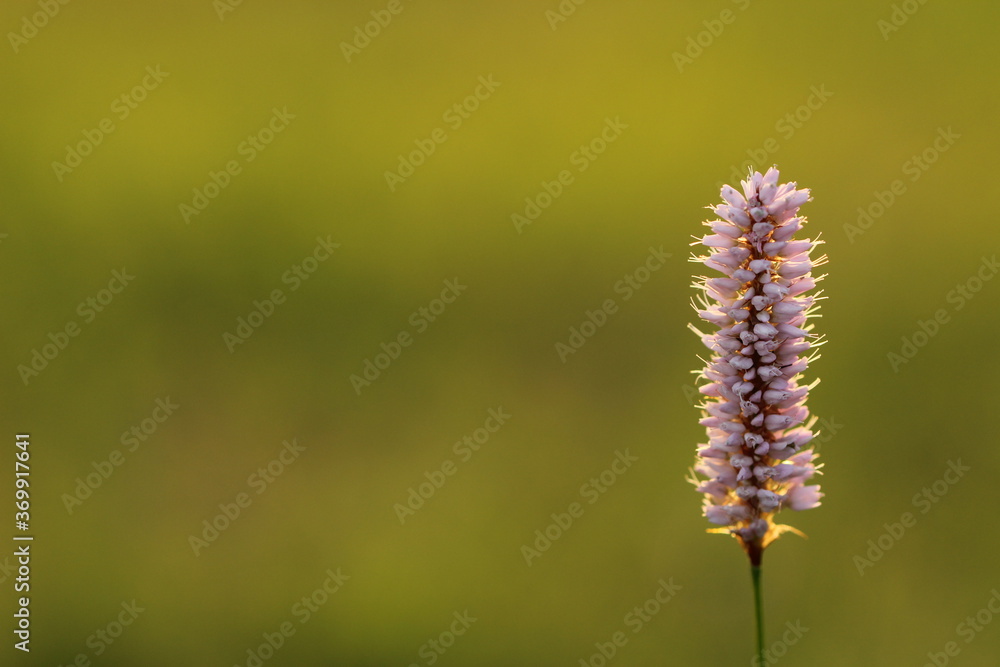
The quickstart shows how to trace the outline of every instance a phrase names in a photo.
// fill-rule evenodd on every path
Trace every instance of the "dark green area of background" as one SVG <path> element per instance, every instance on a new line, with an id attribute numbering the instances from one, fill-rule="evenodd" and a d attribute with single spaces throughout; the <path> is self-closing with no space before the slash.
<path id="1" fill-rule="evenodd" d="M 989 415 L 997 409 L 998 280 L 959 304 L 949 294 L 996 254 L 997 9 L 994 3 L 929 1 L 884 40 L 878 22 L 893 16 L 893 3 L 586 3 L 552 29 L 549 2 L 460 3 L 410 2 L 348 63 L 341 48 L 385 3 L 245 2 L 220 20 L 211 0 L 166 3 L 70 2 L 15 53 L 8 35 L 0 46 L 0 231 L 3 470 L 12 468 L 14 432 L 33 435 L 33 653 L 27 660 L 11 648 L 12 575 L 4 575 L 2 664 L 68 665 L 81 652 L 101 665 L 235 665 L 287 620 L 297 629 L 267 665 L 423 665 L 420 649 L 465 610 L 478 619 L 437 665 L 578 665 L 620 629 L 629 637 L 610 665 L 748 665 L 754 633 L 746 559 L 729 538 L 705 535 L 698 497 L 684 479 L 703 431 L 689 396 L 701 346 L 691 332 L 689 244 L 723 183 L 754 154 L 815 195 L 804 211 L 830 258 L 820 330 L 830 341 L 807 377 L 822 377 L 809 405 L 826 423 L 822 508 L 785 519 L 810 538 L 784 537 L 765 554 L 768 640 L 779 641 L 786 621 L 809 628 L 781 665 L 918 665 L 956 640 L 961 665 L 990 665 L 1000 651 L 1000 621 L 965 641 L 956 628 L 999 588 L 994 490 L 1000 459 Z M 188 538 L 242 491 L 254 500 L 216 541 L 195 557 Z M 581 498 L 584 514 L 529 568 L 520 547 Z M 458 470 L 404 525 L 392 509 L 448 458 Z M 232 354 L 222 337 L 276 288 L 288 299 Z M 16 370 L 72 319 L 82 331 L 26 386 Z M 564 364 L 554 348 L 608 298 L 619 310 Z M 360 396 L 349 379 L 403 331 L 414 341 Z M 392 193 L 383 175 L 437 128 L 448 138 Z M 243 170 L 187 225 L 178 208 L 231 160 Z M 146 611 L 97 659 L 87 640 L 134 598 Z M 258 496 L 247 479 L 294 437 L 307 450 Z M 125 462 L 70 515 L 63 497 L 118 448 Z M 587 504 L 580 488 L 626 449 L 639 459 L 595 504 Z M 575 178 L 534 222 L 518 231 L 511 218 L 565 169 Z M 328 236 L 340 249 L 294 292 L 281 276 Z M 660 246 L 673 257 L 627 302 L 613 287 Z M 136 278 L 90 323 L 76 308 L 123 267 Z M 291 609 L 338 568 L 351 579 L 303 625 Z M 119 439 L 167 396 L 181 407 L 130 453 Z M 500 406 L 512 417 L 466 462 L 451 449 Z M 116 126 L 61 182 L 52 167 L 106 117 Z M 637 634 L 623 618 L 671 579 L 683 589 Z M 420 334 L 409 318 L 455 278 L 468 289 Z M 856 559 L 908 510 L 917 522 L 861 576 Z M 442 115 L 491 75 L 501 86 L 455 130 Z M 924 513 L 913 499 L 959 459 L 972 470 Z M 267 125 L 276 107 L 296 116 L 251 163 L 238 146 Z M 600 134 L 607 118 L 629 126 L 584 172 L 571 156 Z M 148 65 L 170 75 L 122 120 L 111 105 L 142 81 Z M 894 368 L 888 358 L 942 308 L 948 318 L 912 359 Z M 12 0 L 0 8 L 0 33 L 17 32 L 40 5 Z M 898 178 L 905 189 L 865 230 L 851 226 Z M 707 46 L 680 72 L 675 57 L 692 38 Z M 960 137 L 936 157 L 933 142 L 948 127 Z M 927 151 L 936 161 L 924 172 L 910 161 Z M 10 499 L 13 475 L 2 474 L 0 491 Z"/>

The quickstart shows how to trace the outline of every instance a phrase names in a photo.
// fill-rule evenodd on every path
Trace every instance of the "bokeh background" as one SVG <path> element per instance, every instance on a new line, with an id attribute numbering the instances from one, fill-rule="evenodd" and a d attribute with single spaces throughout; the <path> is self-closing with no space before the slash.
<path id="1" fill-rule="evenodd" d="M 997 5 L 987 2 L 789 4 L 758 2 L 400 2 L 387 25 L 348 59 L 343 48 L 391 2 L 36 2 L 9 0 L 2 4 L 0 202 L 3 470 L 12 469 L 14 433 L 32 435 L 32 653 L 12 649 L 13 573 L 4 567 L 4 664 L 178 665 L 253 665 L 266 634 L 295 627 L 266 665 L 601 665 L 597 645 L 623 630 L 628 638 L 609 665 L 749 665 L 753 646 L 751 591 L 745 558 L 731 539 L 706 534 L 698 497 L 684 479 L 703 433 L 691 393 L 701 345 L 690 331 L 691 238 L 731 175 L 772 163 L 815 195 L 804 210 L 830 258 L 820 330 L 830 341 L 807 377 L 822 379 L 809 404 L 823 426 L 824 505 L 786 519 L 810 538 L 784 537 L 765 554 L 767 642 L 781 642 L 787 622 L 809 630 L 777 649 L 786 665 L 921 665 L 955 641 L 954 665 L 993 665 L 1000 650 L 1000 622 L 983 610 L 999 586 L 996 521 L 997 435 L 985 417 L 996 409 L 998 296 L 996 227 Z M 562 360 L 555 347 L 608 298 L 619 308 L 580 350 Z M 228 348 L 224 337 L 276 288 L 287 298 L 245 342 Z M 522 549 L 575 501 L 584 513 L 528 566 Z M 242 492 L 253 502 L 197 555 L 189 540 Z M 356 389 L 351 379 L 404 331 L 413 340 L 371 384 Z M 391 190 L 385 175 L 438 128 L 448 138 Z M 530 225 L 511 219 L 565 169 L 574 180 Z M 397 507 L 448 459 L 454 474 L 402 523 Z M 18 371 L 72 320 L 81 329 L 36 377 Z M 318 237 L 340 245 L 295 291 L 282 276 L 314 251 Z M 241 169 L 202 211 L 185 219 L 182 209 L 231 160 Z M 646 261 L 650 247 L 671 255 L 628 300 L 614 286 Z M 625 616 L 652 597 L 663 581 L 681 588 L 636 634 Z M 180 406 L 131 452 L 120 438 L 152 416 L 158 398 Z M 86 499 L 67 508 L 68 495 L 118 450 L 124 461 Z M 295 438 L 304 451 L 263 489 L 250 478 Z M 69 173 L 54 167 L 105 119 L 115 127 Z M 603 494 L 581 489 L 625 450 L 637 460 Z M 471 457 L 452 447 L 484 426 L 491 408 L 511 415 Z M 303 622 L 295 607 L 339 570 L 350 578 Z M 251 161 L 243 143 L 269 125 L 276 108 L 294 116 Z M 85 306 L 123 269 L 135 279 L 88 321 Z M 905 364 L 890 360 L 941 309 L 947 318 Z M 445 113 L 477 91 L 481 78 L 499 83 L 460 124 Z M 627 125 L 592 162 L 576 152 L 600 136 L 608 119 Z M 133 599 L 144 610 L 110 645 L 98 638 Z M 466 287 L 450 305 L 434 304 L 450 279 Z M 898 538 L 883 536 L 905 511 L 917 521 Z M 462 636 L 447 636 L 457 612 L 477 619 Z M 868 567 L 858 564 L 878 539 L 891 547 Z M 954 485 L 942 481 L 951 461 L 970 468 Z M 144 97 L 123 119 L 121 95 Z M 979 611 L 979 629 L 970 635 L 959 626 Z M 934 504 L 914 497 L 938 483 Z M 0 492 L 13 494 L 13 474 L 3 474 Z M 859 227 L 859 206 L 876 214 Z M 439 311 L 420 325 L 422 306 Z"/>

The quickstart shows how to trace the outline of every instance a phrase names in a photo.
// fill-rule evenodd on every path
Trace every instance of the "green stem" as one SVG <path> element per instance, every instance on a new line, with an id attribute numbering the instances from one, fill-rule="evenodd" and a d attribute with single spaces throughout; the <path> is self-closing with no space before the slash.
<path id="1" fill-rule="evenodd" d="M 757 649 L 759 660 L 758 664 L 762 667 L 766 664 L 765 659 L 764 636 L 763 611 L 761 589 L 761 569 L 759 565 L 751 565 L 751 572 L 754 591 L 755 609 L 757 633 Z"/>

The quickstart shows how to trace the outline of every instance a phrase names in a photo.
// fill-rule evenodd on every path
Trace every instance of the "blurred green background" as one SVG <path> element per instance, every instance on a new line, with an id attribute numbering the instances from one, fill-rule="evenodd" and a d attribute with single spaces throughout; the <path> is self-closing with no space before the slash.
<path id="1" fill-rule="evenodd" d="M 809 406 L 823 420 L 824 506 L 786 519 L 810 538 L 784 537 L 766 553 L 764 569 L 768 642 L 781 642 L 786 622 L 809 630 L 777 649 L 786 665 L 920 665 L 956 641 L 955 665 L 993 665 L 1000 650 L 1000 621 L 967 635 L 959 625 L 985 607 L 999 582 L 994 481 L 1000 468 L 996 433 L 979 417 L 997 408 L 997 289 L 989 267 L 1000 241 L 991 205 L 997 178 L 997 5 L 985 2 L 791 4 L 756 2 L 308 2 L 41 3 L 11 0 L 2 5 L 0 172 L 4 469 L 12 469 L 14 433 L 33 436 L 32 655 L 11 648 L 14 574 L 4 568 L 5 664 L 64 665 L 82 658 L 101 665 L 253 665 L 269 634 L 295 628 L 263 665 L 601 665 L 600 647 L 621 631 L 626 639 L 608 665 L 749 665 L 754 634 L 746 558 L 729 538 L 706 534 L 698 496 L 683 479 L 704 434 L 690 395 L 701 347 L 692 333 L 690 240 L 731 174 L 773 163 L 815 196 L 804 210 L 830 258 L 820 330 L 830 341 L 807 377 L 822 377 Z M 609 298 L 618 309 L 565 363 L 555 347 Z M 522 549 L 576 501 L 583 514 L 528 565 Z M 278 288 L 284 300 L 232 353 L 223 338 Z M 242 493 L 249 506 L 196 555 L 190 540 Z M 614 286 L 645 263 L 651 247 L 671 255 L 629 299 Z M 385 176 L 437 131 L 445 140 L 392 190 Z M 168 399 L 179 407 L 132 451 L 121 438 Z M 19 372 L 72 320 L 80 329 L 36 376 Z M 118 450 L 122 463 L 70 512 L 66 498 Z M 662 581 L 682 588 L 636 632 L 632 610 L 654 596 Z M 392 340 L 411 340 L 369 386 L 351 384 Z M 565 169 L 563 190 L 530 225 L 511 219 L 555 182 Z M 610 467 L 619 450 L 637 459 L 604 493 L 581 487 Z M 933 503 L 914 499 L 959 461 L 970 470 Z M 264 485 L 255 475 L 295 439 L 303 450 Z M 144 610 L 110 645 L 99 638 L 133 599 Z M 429 475 L 442 483 L 411 516 L 398 509 Z M 491 408 L 510 415 L 477 451 L 455 442 L 482 436 Z M 183 213 L 214 175 L 224 186 L 197 215 Z M 859 561 L 880 538 L 892 548 L 859 573 Z M 883 535 L 906 511 L 917 521 L 899 539 Z M 326 261 L 311 263 L 318 237 L 340 245 Z M 348 578 L 334 594 L 313 594 L 337 570 Z M 117 294 L 102 291 L 121 270 L 135 277 Z M 466 287 L 448 304 L 437 302 L 448 280 Z M 931 338 L 917 333 L 941 309 L 946 316 Z M 924 344 L 900 364 L 905 339 Z M 303 621 L 301 599 L 323 600 Z M 10 499 L 14 476 L 4 474 L 0 491 Z M 78 304 L 111 297 L 98 313 Z M 294 265 L 316 270 L 296 284 Z"/>

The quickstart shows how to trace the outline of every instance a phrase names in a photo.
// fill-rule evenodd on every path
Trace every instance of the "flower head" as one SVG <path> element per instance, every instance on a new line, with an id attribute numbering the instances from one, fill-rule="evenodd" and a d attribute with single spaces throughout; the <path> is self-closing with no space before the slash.
<path id="1" fill-rule="evenodd" d="M 701 422 L 707 429 L 708 442 L 700 444 L 692 481 L 705 496 L 703 512 L 708 520 L 739 540 L 755 566 L 759 565 L 763 549 L 789 527 L 775 524 L 772 516 L 781 509 L 806 510 L 821 504 L 819 486 L 805 486 L 817 471 L 815 451 L 805 446 L 812 440 L 814 421 L 804 403 L 811 385 L 799 385 L 799 376 L 818 355 L 804 356 L 822 341 L 811 333 L 818 295 L 808 294 L 822 277 L 812 277 L 811 270 L 827 261 L 825 256 L 812 260 L 809 253 L 821 241 L 794 238 L 806 221 L 797 211 L 811 197 L 808 189 L 796 189 L 796 182 L 778 184 L 779 171 L 772 166 L 764 175 L 754 171 L 742 184 L 743 193 L 727 185 L 720 190 L 723 203 L 710 208 L 719 218 L 703 223 L 712 230 L 694 244 L 708 247 L 709 255 L 692 257 L 722 275 L 699 278 L 695 285 L 701 292 L 693 304 L 701 319 L 715 327 L 708 335 L 691 326 L 712 354 L 699 376 L 704 382 L 699 391 L 707 397 Z"/>

